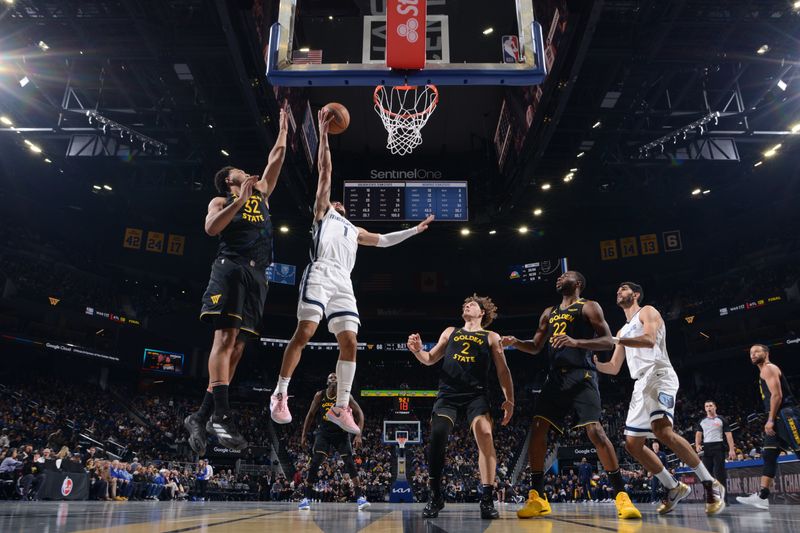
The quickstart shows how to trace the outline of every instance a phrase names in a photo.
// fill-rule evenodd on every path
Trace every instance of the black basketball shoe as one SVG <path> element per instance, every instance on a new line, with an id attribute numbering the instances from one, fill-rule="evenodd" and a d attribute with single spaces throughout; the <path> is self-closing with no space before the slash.
<path id="1" fill-rule="evenodd" d="M 481 501 L 480 505 L 481 519 L 495 519 L 499 518 L 499 513 L 494 506 L 494 502 L 490 500 L 488 501 Z"/>
<path id="2" fill-rule="evenodd" d="M 196 414 L 196 413 L 188 415 L 185 419 L 183 423 L 189 434 L 188 442 L 193 451 L 200 456 L 205 455 L 207 440 L 207 433 L 202 419 Z"/>
<path id="3" fill-rule="evenodd" d="M 239 431 L 233 415 L 229 412 L 222 415 L 214 414 L 207 422 L 205 428 L 207 433 L 217 437 L 222 445 L 230 449 L 237 450 L 244 450 L 248 445 L 247 440 L 243 437 Z"/>
<path id="4" fill-rule="evenodd" d="M 439 512 L 443 509 L 445 505 L 444 498 L 442 497 L 437 498 L 431 497 L 428 503 L 423 511 L 423 518 L 434 518 L 438 517 Z"/>

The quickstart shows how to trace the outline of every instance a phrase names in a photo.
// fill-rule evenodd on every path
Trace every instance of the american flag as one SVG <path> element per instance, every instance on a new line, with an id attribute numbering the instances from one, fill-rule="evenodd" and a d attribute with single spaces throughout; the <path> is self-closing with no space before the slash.
<path id="1" fill-rule="evenodd" d="M 292 51 L 292 60 L 293 64 L 322 64 L 322 50 L 310 50 L 306 51 Z"/>

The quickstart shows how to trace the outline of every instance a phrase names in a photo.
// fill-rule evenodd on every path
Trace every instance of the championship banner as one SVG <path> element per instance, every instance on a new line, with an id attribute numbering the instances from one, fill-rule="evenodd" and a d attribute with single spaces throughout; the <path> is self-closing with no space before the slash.
<path id="1" fill-rule="evenodd" d="M 37 499 L 44 500 L 87 500 L 89 495 L 89 477 L 87 473 L 70 473 L 54 471 L 48 471 L 44 473 L 44 479 L 37 494 Z"/>

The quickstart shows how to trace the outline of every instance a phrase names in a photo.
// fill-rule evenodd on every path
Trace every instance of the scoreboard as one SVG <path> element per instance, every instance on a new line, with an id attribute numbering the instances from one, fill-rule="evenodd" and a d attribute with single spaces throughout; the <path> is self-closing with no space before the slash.
<path id="1" fill-rule="evenodd" d="M 510 269 L 508 279 L 512 281 L 520 281 L 524 283 L 540 281 L 553 278 L 557 274 L 566 272 L 568 269 L 568 263 L 567 258 L 561 258 L 550 260 L 542 260 L 530 263 L 518 265 L 513 265 Z"/>
<path id="2" fill-rule="evenodd" d="M 468 221 L 468 190 L 466 181 L 405 182 L 393 181 L 375 181 L 363 182 L 345 181 L 345 207 L 351 221 L 420 221 L 432 213 L 438 221 Z"/>

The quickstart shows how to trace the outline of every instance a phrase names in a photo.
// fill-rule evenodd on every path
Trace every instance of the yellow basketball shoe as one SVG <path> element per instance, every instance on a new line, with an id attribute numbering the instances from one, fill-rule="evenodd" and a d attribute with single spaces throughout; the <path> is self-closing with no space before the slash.
<path id="1" fill-rule="evenodd" d="M 546 496 L 540 497 L 536 490 L 530 490 L 528 499 L 523 507 L 517 511 L 518 518 L 528 518 L 548 515 L 552 513 L 551 508 Z"/>
<path id="2" fill-rule="evenodd" d="M 635 507 L 627 493 L 623 492 L 619 492 L 615 499 L 615 503 L 618 513 L 618 517 L 624 519 L 641 519 L 642 516 L 639 510 Z"/>

